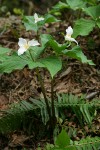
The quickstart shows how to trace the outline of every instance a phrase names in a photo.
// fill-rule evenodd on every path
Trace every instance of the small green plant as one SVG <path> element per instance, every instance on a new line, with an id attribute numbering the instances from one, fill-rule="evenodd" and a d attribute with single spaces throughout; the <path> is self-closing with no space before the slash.
<path id="1" fill-rule="evenodd" d="M 55 76 L 62 68 L 62 63 L 63 61 L 62 56 L 74 58 L 82 62 L 83 63 L 87 63 L 91 65 L 95 65 L 94 64 L 91 59 L 89 61 L 83 53 L 78 43 L 72 35 L 74 35 L 72 27 L 70 26 L 66 29 L 66 33 L 64 37 L 65 39 L 63 44 L 58 43 L 51 35 L 47 34 L 42 34 L 42 30 L 41 29 L 46 24 L 44 23 L 58 22 L 58 20 L 53 16 L 49 14 L 47 14 L 43 17 L 38 16 L 35 12 L 34 16 L 24 16 L 23 18 L 23 22 L 25 26 L 27 31 L 30 30 L 34 30 L 36 33 L 36 39 L 28 40 L 25 39 L 21 37 L 18 43 L 19 47 L 18 52 L 13 52 L 11 49 L 0 47 L 0 73 L 10 73 L 15 70 L 19 69 L 23 69 L 26 65 L 31 69 L 35 69 L 36 72 L 38 77 L 44 98 L 48 115 L 49 115 L 49 121 L 52 134 L 56 124 L 56 118 L 54 104 L 54 84 Z M 50 100 L 51 102 L 51 106 L 49 103 L 43 81 L 43 79 L 39 70 L 41 68 L 45 68 L 50 72 L 51 80 L 51 96 Z M 44 51 L 49 48 L 51 50 L 48 55 L 47 54 L 45 58 L 42 54 L 46 52 Z M 76 45 L 72 47 L 72 42 Z M 78 26 L 76 30 L 79 30 Z"/>
<path id="2" fill-rule="evenodd" d="M 64 129 L 63 128 L 60 134 L 59 134 L 55 141 L 55 144 L 54 145 L 50 144 L 47 144 L 45 148 L 43 149 L 46 150 L 84 150 L 82 149 L 87 150 L 99 150 L 100 148 L 100 137 L 96 137 L 94 138 L 88 137 L 85 139 L 83 139 L 79 141 L 75 141 L 73 142 L 68 135 Z M 36 149 L 39 150 L 41 150 L 41 148 Z"/>
<path id="3" fill-rule="evenodd" d="M 60 2 L 60 1 L 54 6 L 50 12 L 51 13 L 57 15 L 55 14 L 60 14 L 61 16 L 61 12 L 64 10 L 66 13 L 69 9 L 69 11 L 73 12 L 73 22 L 75 22 L 73 26 L 74 32 L 73 36 L 75 39 L 78 35 L 85 36 L 89 35 L 91 31 L 95 28 L 100 28 L 100 6 L 99 2 L 95 0 L 96 1 L 91 0 L 87 1 L 88 0 L 66 0 L 65 4 L 64 2 Z M 60 13 L 57 13 L 58 12 Z"/>

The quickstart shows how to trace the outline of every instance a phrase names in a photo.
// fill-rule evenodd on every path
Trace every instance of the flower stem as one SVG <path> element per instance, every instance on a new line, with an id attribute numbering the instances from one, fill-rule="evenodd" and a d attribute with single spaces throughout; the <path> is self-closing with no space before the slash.
<path id="1" fill-rule="evenodd" d="M 54 102 L 54 79 L 52 79 L 51 82 L 51 104 L 52 112 L 52 116 L 56 116 L 55 115 Z"/>
<path id="2" fill-rule="evenodd" d="M 36 68 L 36 73 L 37 73 L 40 84 L 41 88 L 45 101 L 47 109 L 49 116 L 50 119 L 51 117 L 51 113 L 50 108 L 47 97 L 46 98 L 46 94 L 45 90 L 43 80 L 40 73 L 39 74 L 39 70 L 40 69 Z M 35 61 L 33 57 L 32 56 L 31 51 L 29 49 L 29 53 L 31 57 L 31 58 L 33 61 L 34 62 Z"/>
<path id="3" fill-rule="evenodd" d="M 30 50 L 29 49 L 29 53 L 33 62 L 35 61 L 32 55 Z"/>
<path id="4" fill-rule="evenodd" d="M 51 102 L 52 116 L 51 120 L 52 124 L 52 135 L 56 124 L 55 108 L 54 105 L 54 77 L 51 81 Z"/>
<path id="5" fill-rule="evenodd" d="M 47 97 L 46 98 L 46 94 L 43 81 L 40 73 L 39 74 L 39 69 L 37 67 L 36 70 L 38 77 L 41 87 L 42 92 L 44 97 L 47 109 L 49 116 L 50 119 L 51 117 L 51 113 L 50 108 Z"/>

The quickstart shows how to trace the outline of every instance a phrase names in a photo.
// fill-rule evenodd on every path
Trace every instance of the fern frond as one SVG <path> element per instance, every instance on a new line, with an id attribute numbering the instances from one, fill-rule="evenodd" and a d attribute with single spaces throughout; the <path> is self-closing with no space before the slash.
<path id="1" fill-rule="evenodd" d="M 38 106 L 39 110 L 40 108 L 42 121 L 45 125 L 49 119 L 49 117 L 46 107 L 45 100 L 44 99 L 38 100 L 36 100 L 32 98 L 30 98 L 30 101 L 36 106 Z M 50 106 L 50 102 L 48 98 L 48 100 Z"/>
<path id="2" fill-rule="evenodd" d="M 88 138 L 83 139 L 78 142 L 79 141 L 75 141 L 74 143 L 76 146 L 76 150 L 100 150 L 100 137 L 96 137 L 90 138 L 92 137 L 86 137 Z"/>
<path id="3" fill-rule="evenodd" d="M 2 116 L 0 118 L 0 133 L 3 133 L 1 134 L 16 130 L 17 129 L 21 126 L 21 124 L 25 118 L 26 117 L 26 113 L 30 111 L 34 111 L 32 110 L 37 109 L 37 107 L 30 103 L 26 101 L 22 101 L 19 103 L 12 106 L 14 107 L 11 107 L 11 109 L 4 111 L 2 111 Z"/>
<path id="4" fill-rule="evenodd" d="M 45 150 L 100 150 L 100 137 L 86 137 L 86 138 L 79 141 L 71 141 L 71 144 L 63 148 L 59 147 L 58 146 L 47 143 L 44 149 Z M 39 148 L 39 150 L 42 150 L 44 148 Z"/>
<path id="5" fill-rule="evenodd" d="M 23 121 L 26 117 L 26 114 L 31 111 L 33 112 L 37 111 L 39 116 L 40 114 L 42 119 L 42 120 L 44 124 L 46 124 L 49 118 L 47 111 L 46 105 L 44 99 L 40 100 L 35 100 L 37 99 L 29 98 L 31 99 L 27 102 L 28 101 L 22 101 L 17 104 L 13 104 L 13 105 L 10 110 L 3 111 L 1 116 L 0 117 L 0 133 L 5 133 L 16 130 L 17 129 L 20 127 Z M 99 106 L 100 102 L 95 100 L 91 102 L 86 102 L 84 98 L 85 97 L 78 98 L 78 97 L 71 94 L 60 94 L 62 95 L 57 95 L 57 100 L 55 100 L 55 108 L 56 116 L 60 117 L 61 110 L 64 108 L 70 107 L 76 115 L 81 124 L 85 123 L 84 122 L 84 121 L 89 124 L 91 124 L 92 120 L 95 116 L 96 109 L 98 109 L 100 108 Z M 49 105 L 51 105 L 51 101 L 49 99 Z"/>
<path id="6" fill-rule="evenodd" d="M 92 121 L 95 116 L 96 112 L 96 109 L 100 108 L 100 101 L 92 100 L 94 101 L 88 102 L 86 101 L 84 97 L 85 96 L 80 97 L 80 98 L 71 94 L 60 94 L 62 95 L 57 94 L 57 101 L 55 101 L 55 107 L 58 108 L 58 117 L 59 115 L 59 108 L 63 107 L 67 108 L 65 107 L 70 107 L 71 109 L 76 115 L 81 125 L 85 122 L 84 121 L 88 124 L 91 125 Z M 57 114 L 57 110 L 56 108 L 56 112 Z"/>

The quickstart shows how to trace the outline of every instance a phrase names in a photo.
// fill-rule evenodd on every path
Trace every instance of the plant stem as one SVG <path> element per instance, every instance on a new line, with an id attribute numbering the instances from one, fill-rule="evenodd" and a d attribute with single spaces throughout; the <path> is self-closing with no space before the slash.
<path id="1" fill-rule="evenodd" d="M 54 102 L 54 79 L 52 79 L 51 82 L 51 104 L 52 112 L 52 116 L 55 117 L 55 113 Z"/>
<path id="2" fill-rule="evenodd" d="M 52 114 L 51 121 L 52 131 L 52 135 L 54 130 L 55 129 L 56 121 L 55 111 L 54 102 L 54 77 L 51 81 L 51 104 Z"/>
<path id="3" fill-rule="evenodd" d="M 29 49 L 29 53 L 33 62 L 35 61 L 32 55 L 30 50 Z"/>
<path id="4" fill-rule="evenodd" d="M 39 32 L 39 28 L 37 31 L 37 39 L 40 43 Z"/>
<path id="5" fill-rule="evenodd" d="M 51 113 L 50 108 L 47 97 L 46 98 L 46 94 L 43 81 L 41 76 L 39 72 L 39 69 L 37 67 L 36 70 L 38 77 L 41 87 L 42 92 L 44 97 L 47 108 L 48 114 L 49 114 L 49 118 L 51 118 Z"/>
<path id="6" fill-rule="evenodd" d="M 43 81 L 40 73 L 39 74 L 39 70 L 40 69 L 36 68 L 36 72 L 38 76 L 39 81 L 41 86 L 41 88 L 45 101 L 47 108 L 47 109 L 49 116 L 50 120 L 51 118 L 51 113 L 50 108 L 47 97 L 46 98 L 46 94 Z M 32 56 L 31 51 L 29 49 L 29 53 L 34 63 L 34 61 L 35 61 L 33 57 Z"/>

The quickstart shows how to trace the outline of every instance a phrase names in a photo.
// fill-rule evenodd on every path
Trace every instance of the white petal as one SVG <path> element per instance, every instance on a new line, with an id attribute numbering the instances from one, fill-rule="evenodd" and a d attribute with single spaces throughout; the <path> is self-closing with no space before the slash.
<path id="1" fill-rule="evenodd" d="M 45 20 L 43 19 L 45 18 L 41 17 L 37 19 L 40 21 Z"/>
<path id="2" fill-rule="evenodd" d="M 35 23 L 39 22 L 40 21 L 44 20 L 43 16 L 42 18 L 41 16 L 40 19 L 36 13 L 34 15 Z"/>
<path id="3" fill-rule="evenodd" d="M 19 38 L 19 40 L 18 44 L 21 48 L 22 47 L 27 44 L 27 41 L 25 39 L 21 38 Z"/>
<path id="4" fill-rule="evenodd" d="M 67 41 L 71 41 L 71 36 L 70 38 L 67 34 L 65 37 L 66 42 Z"/>
<path id="5" fill-rule="evenodd" d="M 38 15 L 35 13 L 34 15 L 35 23 L 39 22 L 38 21 Z"/>
<path id="6" fill-rule="evenodd" d="M 71 38 L 71 41 L 75 42 L 78 46 L 78 42 L 73 38 Z"/>
<path id="7" fill-rule="evenodd" d="M 65 38 L 65 40 L 69 41 L 73 41 L 73 42 L 77 43 L 78 46 L 78 43 L 75 39 L 70 37 L 66 35 Z"/>
<path id="8" fill-rule="evenodd" d="M 20 47 L 18 50 L 18 55 L 22 55 L 26 50 L 24 47 Z"/>
<path id="9" fill-rule="evenodd" d="M 73 30 L 71 26 L 70 26 L 66 29 L 66 33 L 71 36 L 73 34 Z"/>
<path id="10" fill-rule="evenodd" d="M 38 19 L 38 16 L 36 12 L 34 15 L 34 19 Z"/>
<path id="11" fill-rule="evenodd" d="M 29 46 L 36 46 L 41 44 L 36 40 L 32 39 L 34 40 L 30 40 L 28 43 Z"/>

